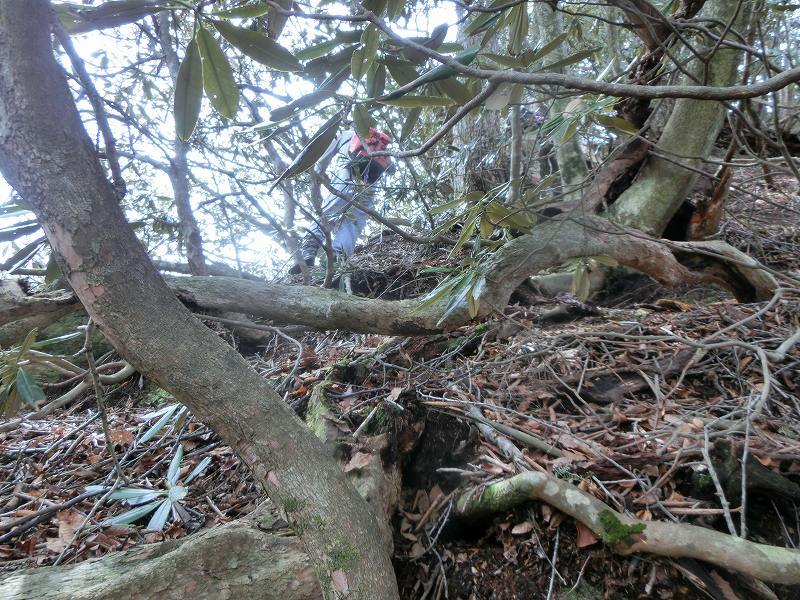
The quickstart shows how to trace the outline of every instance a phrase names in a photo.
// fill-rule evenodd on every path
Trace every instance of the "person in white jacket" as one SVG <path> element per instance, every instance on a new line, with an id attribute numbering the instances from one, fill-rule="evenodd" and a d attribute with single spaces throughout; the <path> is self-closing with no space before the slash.
<path id="1" fill-rule="evenodd" d="M 353 253 L 357 241 L 366 224 L 368 215 L 357 207 L 374 208 L 374 185 L 391 166 L 390 156 L 370 156 L 374 152 L 385 150 L 392 140 L 388 135 L 371 127 L 369 139 L 363 140 L 352 130 L 345 131 L 334 140 L 317 163 L 324 164 L 331 159 L 334 170 L 331 182 L 332 191 L 325 197 L 322 208 L 324 225 L 331 234 L 333 250 L 336 255 L 347 257 Z M 308 229 L 301 246 L 303 260 L 309 267 L 314 265 L 318 251 L 324 243 L 325 236 L 322 224 L 315 221 Z M 297 274 L 302 270 L 298 264 L 290 269 L 289 274 Z"/>

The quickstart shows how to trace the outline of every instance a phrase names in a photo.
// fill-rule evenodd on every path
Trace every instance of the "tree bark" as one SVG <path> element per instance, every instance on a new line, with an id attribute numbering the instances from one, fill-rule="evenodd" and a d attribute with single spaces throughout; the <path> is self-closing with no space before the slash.
<path id="1" fill-rule="evenodd" d="M 7 600 L 26 600 L 32 598 L 51 600 L 67 598 L 74 600 L 113 600 L 121 598 L 136 600 L 193 598 L 213 600 L 220 598 L 247 598 L 255 600 L 313 600 L 322 598 L 322 592 L 299 539 L 262 530 L 253 518 L 214 528 L 185 538 L 138 546 L 126 551 L 112 553 L 73 565 L 27 569 L 6 575 L 0 582 L 0 595 Z"/>
<path id="2" fill-rule="evenodd" d="M 191 205 L 191 197 L 189 185 L 189 169 L 187 159 L 189 144 L 178 138 L 176 133 L 173 143 L 173 155 L 170 161 L 169 177 L 173 189 L 175 206 L 178 214 L 180 234 L 185 247 L 188 264 L 193 275 L 209 275 L 204 254 L 200 230 Z M 169 30 L 171 21 L 170 12 L 162 11 L 157 16 L 159 39 L 173 84 L 176 82 L 179 68 L 179 61 L 173 45 L 173 40 Z"/>
<path id="3" fill-rule="evenodd" d="M 121 354 L 140 371 L 175 396 L 237 451 L 300 536 L 327 597 L 397 599 L 397 589 L 390 556 L 382 539 L 376 515 L 360 497 L 319 442 L 289 408 L 241 356 L 201 324 L 177 300 L 152 265 L 117 203 L 81 122 L 64 75 L 53 56 L 48 35 L 53 12 L 45 0 L 10 0 L 0 3 L 0 171 L 33 209 L 58 257 L 60 267 L 91 317 Z"/>
<path id="4" fill-rule="evenodd" d="M 724 122 L 725 106 L 718 102 L 687 99 L 677 100 L 654 151 L 658 156 L 652 155 L 640 170 L 634 183 L 618 198 L 609 211 L 610 218 L 614 221 L 659 237 L 697 180 L 698 174 L 696 170 L 709 157 Z M 706 64 L 695 61 L 692 74 L 706 85 L 727 86 L 734 83 L 740 56 L 740 50 L 720 46 Z M 743 25 L 747 23 L 752 3 L 735 0 L 718 0 L 710 4 L 706 16 L 722 23 L 731 23 L 733 30 L 741 32 Z"/>
<path id="5" fill-rule="evenodd" d="M 555 142 L 556 150 L 556 159 L 558 163 L 564 201 L 580 199 L 581 193 L 580 188 L 585 184 L 588 177 L 588 169 L 577 136 L 573 136 L 567 140 Z M 535 27 L 539 34 L 539 45 L 541 46 L 551 41 L 564 31 L 563 16 L 547 3 L 534 1 L 531 5 L 531 12 Z M 569 103 L 569 98 L 557 98 L 553 101 L 550 113 L 551 117 L 564 114 Z M 551 63 L 565 58 L 566 54 L 562 48 L 557 48 L 544 60 Z"/>

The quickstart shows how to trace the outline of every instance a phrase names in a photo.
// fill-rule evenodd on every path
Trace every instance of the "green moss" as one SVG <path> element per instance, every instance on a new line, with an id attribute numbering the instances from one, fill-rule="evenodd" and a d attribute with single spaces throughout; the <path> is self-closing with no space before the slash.
<path id="1" fill-rule="evenodd" d="M 338 539 L 328 553 L 329 559 L 329 568 L 331 572 L 339 570 L 347 571 L 353 569 L 358 563 L 360 557 L 358 549 L 343 539 Z"/>
<path id="2" fill-rule="evenodd" d="M 600 515 L 600 520 L 603 527 L 601 534 L 601 538 L 604 543 L 612 546 L 620 543 L 624 543 L 629 546 L 635 543 L 631 536 L 645 531 L 646 526 L 642 523 L 631 525 L 625 525 L 609 510 L 605 510 Z"/>
<path id="3" fill-rule="evenodd" d="M 287 497 L 281 500 L 281 505 L 286 513 L 290 514 L 298 512 L 303 509 L 305 505 L 304 501 L 295 498 L 291 496 L 287 496 Z"/>

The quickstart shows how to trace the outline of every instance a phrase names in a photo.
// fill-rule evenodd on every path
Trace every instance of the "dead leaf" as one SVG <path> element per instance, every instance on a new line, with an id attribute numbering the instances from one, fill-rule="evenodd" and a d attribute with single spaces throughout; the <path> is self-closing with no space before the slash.
<path id="1" fill-rule="evenodd" d="M 598 539 L 594 532 L 580 522 L 576 522 L 576 531 L 577 529 L 576 543 L 577 547 L 582 548 L 593 545 L 598 542 Z"/>
<path id="2" fill-rule="evenodd" d="M 343 595 L 347 595 L 349 592 L 349 587 L 346 575 L 343 570 L 338 570 L 333 572 L 331 576 L 334 587 L 337 591 Z"/>
<path id="3" fill-rule="evenodd" d="M 373 456 L 370 454 L 360 452 L 356 452 L 351 458 L 349 462 L 345 465 L 343 469 L 345 473 L 358 469 L 359 470 L 366 468 L 373 460 Z"/>
<path id="4" fill-rule="evenodd" d="M 132 444 L 133 440 L 133 435 L 132 431 L 125 429 L 110 429 L 109 432 L 109 437 L 111 441 L 114 445 L 128 445 Z"/>
<path id="5" fill-rule="evenodd" d="M 511 535 L 523 535 L 528 533 L 533 530 L 533 523 L 527 520 L 514 526 L 511 530 Z"/>

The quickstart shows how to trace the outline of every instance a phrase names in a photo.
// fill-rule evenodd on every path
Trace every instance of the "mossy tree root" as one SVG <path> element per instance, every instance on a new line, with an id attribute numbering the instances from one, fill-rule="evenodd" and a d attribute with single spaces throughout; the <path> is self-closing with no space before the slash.
<path id="1" fill-rule="evenodd" d="M 569 515 L 590 529 L 618 554 L 625 555 L 641 552 L 673 558 L 694 558 L 768 582 L 789 585 L 800 585 L 800 551 L 757 543 L 709 529 L 688 524 L 641 520 L 615 511 L 598 499 L 568 483 L 546 473 L 528 472 L 463 494 L 457 502 L 457 513 L 466 518 L 506 510 L 531 500 L 541 500 Z"/>

